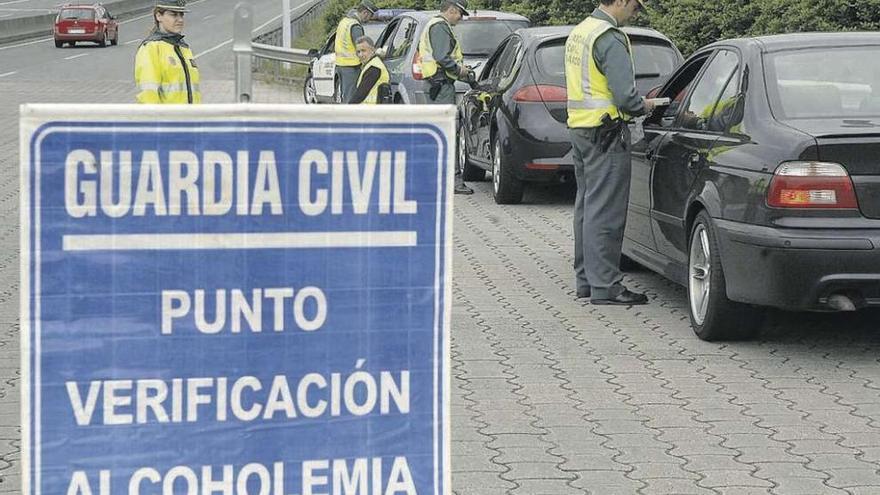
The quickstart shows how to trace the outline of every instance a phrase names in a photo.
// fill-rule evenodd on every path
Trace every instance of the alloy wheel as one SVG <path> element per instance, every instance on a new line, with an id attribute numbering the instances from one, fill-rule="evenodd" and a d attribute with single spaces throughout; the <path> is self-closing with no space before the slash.
<path id="1" fill-rule="evenodd" d="M 711 287 L 711 253 L 707 230 L 705 224 L 700 223 L 696 228 L 692 236 L 689 257 L 689 301 L 694 319 L 698 325 L 702 325 L 705 320 L 709 302 Z"/>
<path id="2" fill-rule="evenodd" d="M 463 128 L 459 128 L 458 147 L 458 161 L 457 165 L 459 174 L 464 174 L 464 170 L 467 158 L 466 147 L 466 140 Z"/>

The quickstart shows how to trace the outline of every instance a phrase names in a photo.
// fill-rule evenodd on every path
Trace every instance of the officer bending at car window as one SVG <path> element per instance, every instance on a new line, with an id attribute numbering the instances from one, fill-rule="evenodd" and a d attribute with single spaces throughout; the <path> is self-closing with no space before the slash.
<path id="1" fill-rule="evenodd" d="M 138 49 L 135 60 L 135 81 L 138 91 L 136 98 L 139 103 L 166 104 L 194 104 L 201 103 L 201 94 L 199 89 L 200 77 L 192 52 L 187 43 L 183 40 L 184 14 L 189 11 L 186 7 L 186 0 L 158 0 L 153 10 L 154 27 Z"/>
<path id="2" fill-rule="evenodd" d="M 356 88 L 350 101 L 353 104 L 369 104 L 386 103 L 380 99 L 380 90 L 384 99 L 390 96 L 389 73 L 383 61 L 376 53 L 376 48 L 372 39 L 365 35 L 356 40 L 358 57 L 362 65 Z"/>
<path id="3" fill-rule="evenodd" d="M 459 42 L 452 31 L 452 27 L 458 23 L 467 13 L 467 0 L 444 0 L 440 6 L 440 14 L 429 21 L 421 35 L 418 50 L 423 78 L 429 82 L 427 104 L 456 104 L 456 93 L 454 84 L 456 80 L 473 81 L 474 77 L 472 70 L 463 64 L 463 53 Z M 461 177 L 460 167 L 456 167 L 454 193 L 459 194 L 472 194 L 473 190 L 464 183 Z"/>
<path id="4" fill-rule="evenodd" d="M 621 284 L 622 274 L 619 267 L 630 187 L 631 170 L 629 132 L 625 121 L 631 116 L 639 116 L 651 112 L 653 105 L 639 96 L 635 88 L 634 69 L 631 46 L 627 35 L 619 28 L 644 7 L 644 0 L 600 0 L 600 5 L 592 14 L 572 30 L 565 47 L 565 69 L 568 97 L 568 125 L 572 142 L 577 190 L 574 212 L 575 267 L 578 298 L 590 297 L 593 304 L 629 305 L 647 303 L 647 296 L 629 291 Z"/>
<path id="5" fill-rule="evenodd" d="M 354 15 L 343 17 L 338 24 L 335 37 L 335 59 L 336 75 L 340 83 L 340 102 L 349 103 L 354 92 L 361 69 L 361 63 L 356 52 L 356 41 L 364 36 L 363 24 L 372 18 L 377 9 L 371 0 L 362 0 L 358 6 Z"/>

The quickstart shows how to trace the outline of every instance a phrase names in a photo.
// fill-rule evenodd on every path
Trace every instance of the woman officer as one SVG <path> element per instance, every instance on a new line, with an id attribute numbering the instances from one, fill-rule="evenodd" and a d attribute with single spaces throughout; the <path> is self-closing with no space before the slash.
<path id="1" fill-rule="evenodd" d="M 143 41 L 137 52 L 135 64 L 135 82 L 138 88 L 137 101 L 143 103 L 195 104 L 202 102 L 199 87 L 200 76 L 191 50 L 183 39 L 184 13 L 190 11 L 186 9 L 186 0 L 158 0 L 153 12 L 155 24 L 153 30 Z"/>

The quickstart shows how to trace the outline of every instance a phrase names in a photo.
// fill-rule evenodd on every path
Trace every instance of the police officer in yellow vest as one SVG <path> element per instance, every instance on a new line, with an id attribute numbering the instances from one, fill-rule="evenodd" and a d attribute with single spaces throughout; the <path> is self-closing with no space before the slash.
<path id="1" fill-rule="evenodd" d="M 340 84 L 341 95 L 339 95 L 341 103 L 349 103 L 354 92 L 360 72 L 361 63 L 356 53 L 356 40 L 364 36 L 364 30 L 362 24 L 372 18 L 377 9 L 371 0 L 362 0 L 358 6 L 356 12 L 353 16 L 347 16 L 341 19 L 337 27 L 335 39 L 335 53 L 336 75 Z"/>
<path id="2" fill-rule="evenodd" d="M 568 97 L 568 121 L 573 149 L 575 173 L 578 188 L 574 211 L 575 265 L 577 294 L 579 298 L 591 297 L 591 304 L 631 305 L 648 303 L 645 295 L 629 291 L 621 284 L 622 274 L 619 268 L 630 186 L 631 171 L 629 130 L 623 121 L 632 116 L 639 116 L 650 112 L 654 106 L 636 93 L 631 45 L 627 36 L 620 28 L 644 6 L 644 0 L 600 0 L 600 5 L 592 14 L 571 31 L 565 47 L 565 68 Z"/>
<path id="3" fill-rule="evenodd" d="M 473 79 L 472 70 L 464 65 L 462 48 L 452 29 L 467 13 L 467 0 L 444 0 L 440 6 L 440 14 L 430 20 L 421 35 L 418 47 L 418 51 L 423 79 L 428 80 L 426 104 L 455 104 L 455 81 Z M 460 174 L 460 167 L 456 167 L 455 184 L 454 193 L 459 194 L 472 194 L 473 190 L 464 184 Z"/>
<path id="4" fill-rule="evenodd" d="M 201 94 L 199 88 L 200 76 L 192 51 L 183 39 L 184 14 L 190 11 L 186 9 L 186 0 L 158 0 L 153 11 L 154 27 L 151 33 L 144 39 L 137 52 L 135 62 L 135 82 L 138 88 L 137 101 L 141 103 L 161 103 L 196 104 L 201 102 Z"/>
<path id="5" fill-rule="evenodd" d="M 389 73 L 383 61 L 376 53 L 375 45 L 372 39 L 366 36 L 363 36 L 356 40 L 358 57 L 362 63 L 362 67 L 355 90 L 350 103 L 355 104 L 375 104 L 380 103 L 379 98 L 380 88 L 384 85 L 388 85 L 390 80 Z"/>

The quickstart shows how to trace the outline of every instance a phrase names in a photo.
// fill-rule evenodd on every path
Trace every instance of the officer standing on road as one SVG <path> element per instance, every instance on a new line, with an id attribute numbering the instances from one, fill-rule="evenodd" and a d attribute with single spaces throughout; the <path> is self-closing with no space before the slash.
<path id="1" fill-rule="evenodd" d="M 444 0 L 440 7 L 440 14 L 429 21 L 422 33 L 418 47 L 418 53 L 421 64 L 422 75 L 429 83 L 428 104 L 456 104 L 455 97 L 456 93 L 454 84 L 456 80 L 473 80 L 472 70 L 463 64 L 463 53 L 461 47 L 452 30 L 452 26 L 457 24 L 467 13 L 467 0 Z M 460 167 L 456 167 L 455 184 L 454 193 L 459 194 L 472 194 L 473 190 L 464 183 L 461 177 Z"/>
<path id="2" fill-rule="evenodd" d="M 364 35 L 357 40 L 357 55 L 362 64 L 362 69 L 359 76 L 356 90 L 355 90 L 350 103 L 355 104 L 375 104 L 380 103 L 380 88 L 389 84 L 390 78 L 389 73 L 383 61 L 376 53 L 375 45 L 372 39 Z"/>
<path id="3" fill-rule="evenodd" d="M 619 267 L 631 179 L 630 136 L 625 120 L 630 116 L 639 116 L 651 112 L 653 105 L 639 96 L 635 88 L 634 69 L 631 46 L 627 35 L 619 29 L 644 6 L 644 0 L 600 0 L 600 6 L 571 32 L 565 47 L 565 68 L 568 96 L 568 123 L 573 147 L 577 192 L 574 213 L 575 267 L 578 298 L 590 297 L 593 304 L 630 305 L 648 303 L 646 295 L 629 291 L 621 283 L 623 277 Z"/>
<path id="4" fill-rule="evenodd" d="M 137 101 L 141 103 L 163 103 L 194 104 L 201 103 L 201 94 L 199 90 L 200 76 L 191 51 L 187 43 L 183 40 L 184 14 L 189 11 L 186 7 L 186 0 L 158 0 L 153 10 L 154 28 L 144 40 L 137 51 L 135 63 L 135 82 L 138 88 Z"/>
<path id="5" fill-rule="evenodd" d="M 361 63 L 356 54 L 356 41 L 365 35 L 362 24 L 372 18 L 377 9 L 371 0 L 362 0 L 358 6 L 356 13 L 352 16 L 343 17 L 338 24 L 335 37 L 335 54 L 336 74 L 340 83 L 340 102 L 349 103 L 354 92 L 360 72 Z"/>

